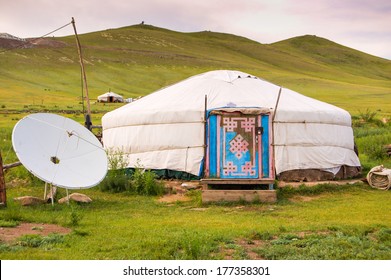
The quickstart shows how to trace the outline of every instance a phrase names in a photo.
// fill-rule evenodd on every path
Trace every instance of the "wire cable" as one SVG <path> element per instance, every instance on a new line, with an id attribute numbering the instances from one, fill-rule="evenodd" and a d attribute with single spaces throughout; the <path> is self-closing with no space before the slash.
<path id="1" fill-rule="evenodd" d="M 23 43 L 19 45 L 13 47 L 0 51 L 0 53 L 4 53 L 12 50 L 21 48 L 27 45 L 31 44 L 36 41 L 43 38 L 48 36 L 66 27 L 71 24 L 73 23 L 71 22 L 68 23 L 48 33 L 36 38 L 30 39 L 32 40 L 27 40 Z"/>

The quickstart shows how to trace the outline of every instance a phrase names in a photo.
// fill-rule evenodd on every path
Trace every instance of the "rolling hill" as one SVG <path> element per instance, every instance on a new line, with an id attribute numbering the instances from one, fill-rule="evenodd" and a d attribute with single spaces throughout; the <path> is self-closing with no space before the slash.
<path id="1" fill-rule="evenodd" d="M 215 69 L 234 69 L 250 73 L 264 79 L 348 110 L 353 114 L 367 109 L 379 111 L 384 115 L 391 115 L 391 61 L 366 54 L 343 46 L 323 38 L 308 35 L 297 37 L 271 44 L 262 44 L 236 35 L 204 31 L 205 32 L 183 33 L 147 25 L 136 25 L 127 27 L 107 30 L 79 35 L 83 51 L 91 100 L 110 89 L 127 97 L 142 96 L 196 74 Z M 1 110 L 21 110 L 38 107 L 46 110 L 81 109 L 81 86 L 80 69 L 74 35 L 66 37 L 54 37 L 36 40 L 27 40 L 28 44 L 19 49 L 11 48 L 4 43 L 7 39 L 1 39 L 0 44 L 0 106 Z M 93 103 L 93 110 L 104 112 L 114 107 Z"/>

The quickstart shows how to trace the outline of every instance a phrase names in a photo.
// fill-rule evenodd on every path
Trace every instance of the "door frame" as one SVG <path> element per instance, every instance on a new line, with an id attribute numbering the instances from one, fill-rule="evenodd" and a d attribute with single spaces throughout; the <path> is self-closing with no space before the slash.
<path id="1" fill-rule="evenodd" d="M 206 119 L 205 126 L 205 155 L 203 167 L 204 173 L 204 181 L 207 180 L 225 184 L 231 182 L 254 184 L 258 184 L 264 182 L 272 182 L 275 177 L 273 163 L 274 165 L 274 156 L 272 147 L 272 143 L 273 132 L 271 120 L 271 112 L 269 108 L 249 107 L 240 108 L 238 107 L 224 107 L 220 108 L 216 108 L 208 110 L 205 115 Z M 244 115 L 259 115 L 261 118 L 260 124 L 264 128 L 264 132 L 261 136 L 262 140 L 257 142 L 262 146 L 259 150 L 258 159 L 261 162 L 257 165 L 259 169 L 258 174 L 258 179 L 230 179 L 220 178 L 217 173 L 217 128 L 216 130 L 217 122 L 217 116 L 230 112 L 238 112 Z"/>

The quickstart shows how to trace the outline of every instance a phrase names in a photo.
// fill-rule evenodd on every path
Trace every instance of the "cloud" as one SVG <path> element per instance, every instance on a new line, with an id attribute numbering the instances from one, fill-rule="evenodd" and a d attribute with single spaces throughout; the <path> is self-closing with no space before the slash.
<path id="1" fill-rule="evenodd" d="M 286 8 L 289 14 L 298 16 L 302 24 L 297 29 L 310 34 L 315 34 L 362 51 L 374 54 L 380 54 L 384 57 L 391 58 L 391 51 L 387 47 L 391 42 L 390 30 L 391 24 L 391 2 L 384 0 L 373 1 L 363 0 L 346 0 L 342 1 L 334 0 L 319 0 L 315 1 L 307 0 L 302 0 L 299 7 L 292 2 Z"/>

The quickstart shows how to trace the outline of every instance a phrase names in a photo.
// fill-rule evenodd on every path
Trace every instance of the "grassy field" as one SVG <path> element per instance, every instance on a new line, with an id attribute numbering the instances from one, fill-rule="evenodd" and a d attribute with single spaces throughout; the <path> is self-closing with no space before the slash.
<path id="1" fill-rule="evenodd" d="M 391 192 L 372 189 L 367 184 L 341 185 L 324 185 L 294 189 L 289 187 L 278 188 L 278 200 L 277 204 L 253 203 L 238 203 L 202 204 L 200 191 L 193 191 L 188 194 L 190 201 L 166 203 L 157 201 L 159 197 L 138 195 L 127 192 L 118 193 L 102 192 L 100 187 L 78 191 L 87 195 L 93 199 L 93 203 L 86 205 L 45 205 L 30 207 L 24 207 L 13 201 L 13 198 L 28 195 L 39 197 L 43 195 L 44 184 L 35 178 L 22 167 L 17 167 L 6 173 L 8 207 L 0 210 L 0 227 L 13 227 L 23 222 L 31 222 L 57 224 L 71 229 L 72 233 L 64 236 L 54 234 L 47 237 L 40 237 L 38 226 L 36 235 L 26 235 L 10 243 L 0 243 L 0 259 L 226 259 L 391 259 L 391 203 Z M 382 164 L 391 169 L 391 160 L 380 151 L 383 143 L 391 143 L 390 125 L 385 125 L 376 120 L 372 122 L 355 126 L 356 138 L 365 174 L 371 167 Z M 10 147 L 11 130 L 2 128 L 2 152 L 5 146 Z M 9 163 L 16 158 L 12 151 L 5 155 Z M 65 191 L 61 189 L 58 197 L 65 197 Z"/>
<path id="2" fill-rule="evenodd" d="M 23 207 L 12 200 L 16 197 L 30 195 L 39 197 L 43 196 L 43 183 L 35 178 L 21 166 L 6 172 L 8 207 L 0 210 L 0 227 L 13 227 L 23 222 L 51 223 L 70 228 L 72 232 L 66 236 L 52 235 L 45 237 L 38 235 L 26 235 L 11 243 L 0 243 L 0 259 L 7 259 L 387 259 L 391 259 L 391 192 L 375 190 L 364 184 L 344 185 L 323 185 L 315 187 L 278 188 L 278 202 L 274 204 L 249 203 L 203 205 L 199 191 L 191 191 L 187 202 L 161 203 L 157 197 L 136 195 L 128 192 L 118 193 L 102 192 L 99 187 L 80 191 L 94 199 L 89 205 L 47 205 Z M 139 25 L 81 35 L 87 70 L 94 124 L 99 124 L 102 115 L 121 105 L 95 103 L 94 98 L 110 89 L 127 97 L 142 96 L 195 74 L 216 69 L 235 69 L 247 72 L 310 96 L 344 108 L 352 114 L 354 130 L 365 175 L 371 167 L 382 164 L 391 169 L 391 159 L 384 153 L 383 145 L 391 143 L 391 125 L 380 120 L 391 117 L 391 62 L 356 51 L 315 36 L 303 36 L 268 45 L 261 44 L 239 36 L 211 32 L 181 33 L 146 25 Z M 11 142 L 12 127 L 24 116 L 32 112 L 54 112 L 83 123 L 83 106 L 81 97 L 80 72 L 74 37 L 50 38 L 60 45 L 56 47 L 40 46 L 36 48 L 0 51 L 0 150 L 5 164 L 17 161 Z M 65 190 L 60 190 L 59 197 L 65 196 Z"/>
<path id="3" fill-rule="evenodd" d="M 153 197 L 103 193 L 96 189 L 82 191 L 95 201 L 88 205 L 47 205 L 30 208 L 17 205 L 11 201 L 8 208 L 0 211 L 0 224 L 6 225 L 11 221 L 17 222 L 24 221 L 58 224 L 72 228 L 72 233 L 64 237 L 53 235 L 45 239 L 34 236 L 25 236 L 12 244 L 0 244 L 0 259 L 261 259 L 391 259 L 391 221 L 389 217 L 391 193 L 374 190 L 362 185 L 342 186 L 325 185 L 315 189 L 302 188 L 298 190 L 288 189 L 279 190 L 279 202 L 275 204 L 237 204 L 199 205 L 199 191 L 191 192 L 191 202 L 162 203 Z M 29 193 L 42 194 L 42 187 L 26 185 L 9 189 L 8 193 L 10 197 Z"/>
<path id="4" fill-rule="evenodd" d="M 90 95 L 92 100 L 109 89 L 127 97 L 135 97 L 142 96 L 196 74 L 217 69 L 228 69 L 244 71 L 283 86 L 341 107 L 355 114 L 360 110 L 378 111 L 388 117 L 391 111 L 391 61 L 356 51 L 319 37 L 311 36 L 303 36 L 272 44 L 263 44 L 238 36 L 213 32 L 181 33 L 147 25 L 136 25 L 117 29 L 113 29 L 80 35 L 80 39 L 83 49 Z M 68 109 L 81 110 L 80 70 L 74 36 L 59 38 L 49 38 L 57 44 L 42 44 L 32 48 L 0 51 L 0 81 L 2 85 L 0 89 L 0 111 L 17 110 L 32 106 L 41 106 L 41 109 Z M 99 106 L 92 105 L 93 110 L 100 110 Z"/>

